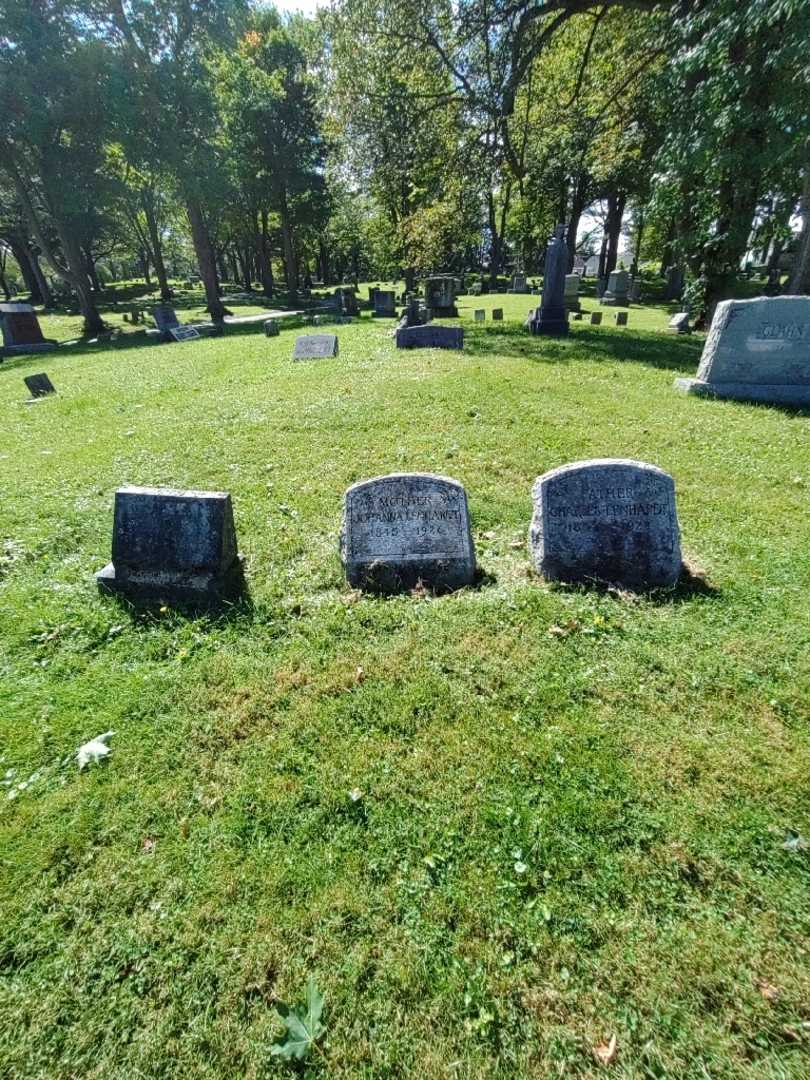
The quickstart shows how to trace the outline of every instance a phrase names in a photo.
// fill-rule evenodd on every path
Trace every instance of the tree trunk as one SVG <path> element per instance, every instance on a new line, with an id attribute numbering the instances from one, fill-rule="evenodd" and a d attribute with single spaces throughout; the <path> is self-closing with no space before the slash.
<path id="1" fill-rule="evenodd" d="M 150 260 L 148 252 L 143 250 L 138 253 L 142 273 L 146 287 L 151 291 L 152 283 L 150 273 Z"/>
<path id="2" fill-rule="evenodd" d="M 794 261 L 786 291 L 790 294 L 799 295 L 810 295 L 810 162 L 805 169 L 803 190 L 799 212 L 803 222 Z"/>
<path id="3" fill-rule="evenodd" d="M 618 247 L 621 234 L 621 229 L 626 201 L 626 193 L 621 192 L 608 195 L 608 216 L 606 224 L 607 243 L 605 263 L 605 272 L 604 276 L 608 276 L 615 270 L 618 256 Z"/>
<path id="4" fill-rule="evenodd" d="M 28 248 L 27 251 L 33 273 L 36 280 L 41 300 L 45 309 L 51 309 L 54 305 L 51 287 L 46 278 L 39 263 L 39 253 L 32 248 Z"/>
<path id="5" fill-rule="evenodd" d="M 96 268 L 95 261 L 89 249 L 85 247 L 83 254 L 88 279 L 93 292 L 98 293 L 102 291 Z"/>
<path id="6" fill-rule="evenodd" d="M 24 243 L 17 235 L 8 237 L 7 241 L 14 257 L 20 269 L 26 288 L 29 293 L 32 304 L 38 304 L 43 302 L 43 298 L 40 293 L 38 282 L 32 266 L 28 252 Z"/>
<path id="7" fill-rule="evenodd" d="M 219 297 L 219 285 L 214 251 L 199 202 L 193 199 L 188 199 L 186 207 L 192 234 L 192 239 L 205 292 L 207 309 L 215 322 L 222 322 L 227 310 Z"/>
<path id="8" fill-rule="evenodd" d="M 0 285 L 6 301 L 11 301 L 11 293 L 9 289 L 5 273 L 6 259 L 5 253 L 0 258 Z"/>
<path id="9" fill-rule="evenodd" d="M 577 234 L 580 220 L 585 208 L 588 185 L 588 174 L 580 174 L 574 187 L 572 198 L 570 215 L 568 219 L 567 236 L 566 240 L 568 252 L 568 273 L 572 273 L 576 249 Z"/>
<path id="10" fill-rule="evenodd" d="M 257 239 L 257 257 L 259 273 L 263 294 L 268 297 L 273 297 L 274 284 L 269 250 L 268 229 L 268 215 L 267 210 L 263 209 L 260 215 L 261 227 Z"/>
<path id="11" fill-rule="evenodd" d="M 489 284 L 493 292 L 497 287 L 497 281 L 502 265 L 502 238 L 499 231 L 494 196 L 490 187 L 487 194 L 488 217 L 491 239 Z"/>
<path id="12" fill-rule="evenodd" d="M 158 228 L 156 213 L 150 197 L 142 193 L 142 204 L 144 211 L 151 248 L 151 253 L 160 290 L 160 295 L 162 302 L 171 299 L 173 293 L 169 285 L 167 273 L 163 257 L 163 247 Z"/>
<path id="13" fill-rule="evenodd" d="M 279 208 L 283 243 L 285 269 L 287 278 L 288 302 L 292 304 L 297 302 L 298 294 L 298 278 L 297 267 L 292 230 L 286 191 L 282 190 Z"/>
<path id="14" fill-rule="evenodd" d="M 319 276 L 324 285 L 331 285 L 331 279 L 329 252 L 326 244 L 322 236 L 318 240 L 319 246 L 319 261 L 320 265 Z"/>

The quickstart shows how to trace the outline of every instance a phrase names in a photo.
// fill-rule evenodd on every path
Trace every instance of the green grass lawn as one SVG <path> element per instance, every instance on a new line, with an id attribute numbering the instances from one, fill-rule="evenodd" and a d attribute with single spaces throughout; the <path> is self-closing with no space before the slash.
<path id="1" fill-rule="evenodd" d="M 465 352 L 395 351 L 389 320 L 339 326 L 339 358 L 293 365 L 293 330 L 271 340 L 254 331 L 162 347 L 133 334 L 0 365 L 0 725 L 0 1076 L 18 1078 L 257 1078 L 286 1072 L 269 1051 L 282 1027 L 273 1003 L 301 1001 L 310 974 L 325 994 L 326 1035 L 303 1069 L 311 1077 L 807 1077 L 810 1073 L 810 832 L 810 417 L 807 413 L 682 397 L 672 390 L 674 376 L 694 374 L 702 340 L 666 334 L 667 306 L 631 309 L 628 329 L 574 323 L 568 340 L 533 339 L 519 328 L 532 296 L 462 297 Z M 591 456 L 637 457 L 674 475 L 685 557 L 706 585 L 643 598 L 547 585 L 530 573 L 526 545 L 532 481 L 551 467 Z M 250 601 L 218 616 L 131 607 L 97 594 L 93 574 L 109 560 L 114 489 L 122 483 L 230 490 L 250 587 Z M 445 597 L 367 598 L 346 587 L 337 551 L 343 490 L 355 480 L 398 470 L 444 472 L 466 485 L 483 584 Z M 78 772 L 76 747 L 113 729 L 109 759 Z M 46 370 L 60 394 L 29 407 L 21 376 Z M 505 307 L 507 322 L 473 324 L 474 308 Z M 606 1068 L 592 1051 L 616 1035 L 618 1055 Z"/>

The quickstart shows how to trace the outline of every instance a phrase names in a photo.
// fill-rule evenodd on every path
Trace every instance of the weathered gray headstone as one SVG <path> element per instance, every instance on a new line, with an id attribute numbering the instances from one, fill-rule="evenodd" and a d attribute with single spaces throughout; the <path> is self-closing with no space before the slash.
<path id="1" fill-rule="evenodd" d="M 810 296 L 781 296 L 780 297 L 724 301 L 717 306 L 695 379 L 677 379 L 675 386 L 686 393 L 748 401 L 805 406 L 810 405 Z"/>
<path id="2" fill-rule="evenodd" d="M 278 336 L 280 332 L 278 320 L 274 318 L 269 318 L 263 324 L 266 337 Z"/>
<path id="3" fill-rule="evenodd" d="M 42 373 L 24 377 L 24 382 L 26 386 L 31 394 L 32 398 L 37 399 L 52 394 L 56 393 L 55 388 L 52 383 L 47 374 Z"/>
<path id="4" fill-rule="evenodd" d="M 334 334 L 299 335 L 296 339 L 293 358 L 295 361 L 334 357 L 338 355 L 338 337 Z"/>
<path id="5" fill-rule="evenodd" d="M 580 274 L 566 274 L 565 279 L 564 300 L 566 309 L 570 312 L 576 312 L 581 310 L 579 296 Z"/>
<path id="6" fill-rule="evenodd" d="M 466 494 L 462 485 L 453 479 L 429 474 L 412 473 L 384 476 L 352 485 L 345 494 L 341 552 L 348 581 L 354 586 L 382 592 L 394 592 L 414 587 L 418 582 L 437 590 L 457 588 L 472 583 L 475 575 L 475 553 L 471 534 Z"/>
<path id="7" fill-rule="evenodd" d="M 353 286 L 341 286 L 336 289 L 334 295 L 340 312 L 345 315 L 352 316 L 356 316 L 359 312 L 355 290 Z"/>
<path id="8" fill-rule="evenodd" d="M 529 292 L 525 273 L 515 273 L 512 278 L 511 282 L 511 286 L 508 292 L 516 294 L 524 294 Z"/>
<path id="9" fill-rule="evenodd" d="M 602 321 L 602 312 L 592 312 L 590 318 L 590 325 L 600 325 Z"/>
<path id="10" fill-rule="evenodd" d="M 642 296 L 642 280 L 637 278 L 630 282 L 629 293 L 629 300 L 633 303 L 640 303 Z"/>
<path id="11" fill-rule="evenodd" d="M 432 324 L 396 329 L 396 347 L 400 349 L 411 348 L 433 348 L 462 349 L 464 342 L 464 330 L 459 327 L 446 327 Z"/>
<path id="12" fill-rule="evenodd" d="M 568 251 L 565 239 L 565 225 L 558 224 L 547 248 L 544 267 L 543 289 L 541 303 L 529 325 L 531 332 L 537 335 L 566 336 L 569 330 L 564 296 L 568 257 Z"/>
<path id="13" fill-rule="evenodd" d="M 458 315 L 458 310 L 455 302 L 457 293 L 457 280 L 449 275 L 438 275 L 425 279 L 425 305 L 432 313 L 433 317 L 454 317 Z"/>
<path id="14" fill-rule="evenodd" d="M 581 310 L 580 311 L 574 312 L 571 317 L 573 321 L 582 321 L 583 314 Z"/>
<path id="15" fill-rule="evenodd" d="M 485 321 L 486 315 L 485 309 L 476 309 L 474 313 L 474 317 L 476 322 L 481 322 Z"/>
<path id="16" fill-rule="evenodd" d="M 629 302 L 629 293 L 630 277 L 628 272 L 624 270 L 612 271 L 609 276 L 606 289 L 600 298 L 600 304 L 607 306 L 627 306 Z"/>
<path id="17" fill-rule="evenodd" d="M 374 290 L 373 300 L 374 308 L 373 317 L 390 317 L 392 318 L 396 316 L 396 295 L 394 291 L 384 290 L 378 288 Z"/>
<path id="18" fill-rule="evenodd" d="M 615 322 L 617 326 L 628 326 L 628 314 L 625 310 L 621 312 L 615 312 Z"/>
<path id="19" fill-rule="evenodd" d="M 172 305 L 168 304 L 158 304 L 152 310 L 152 314 L 157 328 L 160 332 L 163 341 L 171 341 L 172 337 L 170 331 L 175 328 L 180 326 L 180 322 Z"/>
<path id="20" fill-rule="evenodd" d="M 532 488 L 534 511 L 529 537 L 530 550 L 536 570 L 548 579 L 575 582 L 596 580 L 632 589 L 672 586 L 678 581 L 682 564 L 673 478 L 654 465 L 622 459 L 595 459 L 562 466 L 539 477 Z"/>
<path id="21" fill-rule="evenodd" d="M 119 592 L 136 599 L 158 598 L 184 602 L 212 602 L 234 596 L 242 586 L 242 568 L 238 557 L 231 499 L 229 493 L 179 490 L 125 486 L 117 490 L 115 500 L 111 563 L 95 576 L 101 591 Z"/>
<path id="22" fill-rule="evenodd" d="M 34 309 L 31 305 L 22 303 L 0 303 L 0 328 L 3 340 L 3 354 L 7 356 L 33 354 L 57 348 L 57 342 L 44 338 Z"/>
<path id="23" fill-rule="evenodd" d="M 687 334 L 691 332 L 688 312 L 680 312 L 673 316 L 668 323 L 669 328 L 681 334 Z"/>
<path id="24" fill-rule="evenodd" d="M 492 311 L 492 317 L 493 321 L 503 321 L 504 314 L 502 308 L 494 308 Z"/>

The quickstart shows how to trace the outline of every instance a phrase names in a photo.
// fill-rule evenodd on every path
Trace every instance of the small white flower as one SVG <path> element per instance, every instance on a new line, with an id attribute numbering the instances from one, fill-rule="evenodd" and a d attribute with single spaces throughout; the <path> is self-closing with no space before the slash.
<path id="1" fill-rule="evenodd" d="M 527 864 L 521 861 L 516 861 L 514 864 L 514 869 L 517 874 L 523 874 L 528 870 Z"/>
<path id="2" fill-rule="evenodd" d="M 92 739 L 79 747 L 76 753 L 77 762 L 80 770 L 84 769 L 86 765 L 92 762 L 98 762 L 110 754 L 111 750 L 106 744 L 107 740 L 112 737 L 114 731 L 108 731 Z"/>

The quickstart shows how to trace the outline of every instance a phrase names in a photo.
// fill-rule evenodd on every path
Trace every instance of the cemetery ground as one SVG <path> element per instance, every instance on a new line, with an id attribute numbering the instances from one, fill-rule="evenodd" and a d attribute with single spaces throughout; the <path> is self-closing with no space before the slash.
<path id="1" fill-rule="evenodd" d="M 284 1073 L 270 1046 L 283 1030 L 275 1004 L 303 1002 L 308 976 L 325 995 L 324 1034 L 302 1068 L 319 1077 L 802 1077 L 810 1067 L 810 729 L 810 416 L 807 411 L 699 400 L 674 393 L 673 378 L 694 375 L 703 338 L 667 335 L 665 307 L 631 308 L 628 328 L 574 322 L 568 340 L 531 338 L 520 326 L 536 296 L 462 297 L 465 352 L 395 351 L 390 320 L 339 326 L 339 358 L 293 364 L 294 330 L 268 340 L 255 330 L 181 344 L 89 343 L 0 365 L 0 712 L 4 785 L 0 800 L 0 1073 L 10 1077 L 260 1077 Z M 684 551 L 693 575 L 672 591 L 643 596 L 547 585 L 531 574 L 526 542 L 534 477 L 565 462 L 608 455 L 654 462 L 674 476 Z M 250 597 L 218 615 L 140 606 L 98 595 L 93 574 L 109 561 L 113 492 L 124 483 L 231 491 Z M 476 586 L 447 596 L 366 597 L 345 585 L 338 552 L 342 492 L 355 481 L 390 471 L 443 472 L 466 485 L 481 576 Z M 111 730 L 109 758 L 78 771 L 76 747 Z M 59 394 L 28 406 L 22 376 L 48 371 Z M 504 307 L 505 323 L 473 323 L 474 308 Z"/>

